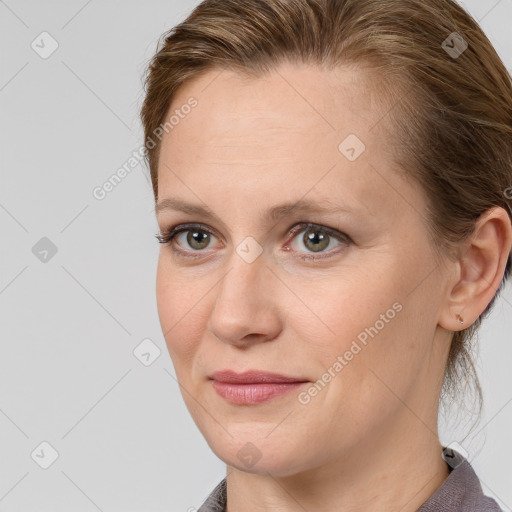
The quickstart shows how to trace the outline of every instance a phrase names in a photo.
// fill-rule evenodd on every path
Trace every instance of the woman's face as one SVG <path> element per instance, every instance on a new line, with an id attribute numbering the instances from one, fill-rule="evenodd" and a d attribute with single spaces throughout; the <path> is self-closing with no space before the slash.
<path id="1" fill-rule="evenodd" d="M 163 135 L 159 166 L 158 224 L 162 233 L 178 225 L 185 229 L 169 244 L 161 246 L 157 277 L 157 297 L 160 322 L 186 405 L 212 450 L 226 463 L 241 470 L 285 476 L 332 463 L 366 464 L 365 451 L 396 439 L 430 437 L 436 429 L 438 399 L 450 333 L 437 324 L 447 290 L 447 270 L 436 263 L 427 234 L 424 215 L 426 204 L 421 190 L 396 172 L 385 134 L 386 110 L 375 107 L 361 71 L 341 67 L 337 72 L 287 64 L 263 78 L 250 79 L 226 70 L 212 70 L 181 87 L 169 110 L 173 126 Z M 304 383 L 286 388 L 288 392 L 263 401 L 236 403 L 220 395 L 210 377 L 213 372 L 228 369 L 241 373 L 252 369 L 294 377 Z M 188 212 L 172 208 L 169 198 L 190 205 Z M 292 209 L 271 211 L 281 205 L 297 205 Z M 213 212 L 213 216 L 191 209 L 197 207 Z"/>

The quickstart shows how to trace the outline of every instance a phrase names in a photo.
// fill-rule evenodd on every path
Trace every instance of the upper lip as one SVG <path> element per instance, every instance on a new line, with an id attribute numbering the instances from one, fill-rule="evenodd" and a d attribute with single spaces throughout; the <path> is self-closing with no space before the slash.
<path id="1" fill-rule="evenodd" d="M 209 375 L 209 378 L 219 382 L 239 384 L 262 383 L 275 383 L 298 382 L 307 382 L 305 379 L 287 376 L 279 374 L 257 370 L 250 370 L 240 373 L 235 372 L 231 370 L 224 370 L 220 371 L 216 371 Z"/>

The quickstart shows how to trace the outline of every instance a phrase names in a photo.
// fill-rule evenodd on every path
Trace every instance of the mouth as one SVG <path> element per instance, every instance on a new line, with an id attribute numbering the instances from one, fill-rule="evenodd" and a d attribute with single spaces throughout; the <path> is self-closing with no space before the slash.
<path id="1" fill-rule="evenodd" d="M 213 387 L 217 394 L 232 404 L 241 405 L 255 405 L 276 398 L 296 389 L 309 381 L 299 378 L 273 373 L 256 370 L 251 370 L 241 373 L 237 373 L 230 370 L 224 370 L 212 373 L 209 377 Z"/>

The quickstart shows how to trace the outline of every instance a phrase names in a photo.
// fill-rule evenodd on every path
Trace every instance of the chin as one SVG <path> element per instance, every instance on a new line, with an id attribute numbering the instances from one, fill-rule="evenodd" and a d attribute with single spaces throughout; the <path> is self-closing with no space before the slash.
<path id="1" fill-rule="evenodd" d="M 229 466 L 248 473 L 265 475 L 269 473 L 276 477 L 286 477 L 297 473 L 305 469 L 305 460 L 304 443 L 297 439 L 293 439 L 285 429 L 280 433 L 278 431 L 272 432 L 273 427 L 263 424 L 260 429 L 254 427 L 250 430 L 240 425 L 223 425 L 229 433 L 217 425 L 214 432 L 202 432 L 209 446 L 216 456 Z"/>

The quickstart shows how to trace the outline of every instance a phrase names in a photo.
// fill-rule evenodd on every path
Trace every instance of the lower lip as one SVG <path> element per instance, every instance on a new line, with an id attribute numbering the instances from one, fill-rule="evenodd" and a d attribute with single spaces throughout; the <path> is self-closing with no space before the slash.
<path id="1" fill-rule="evenodd" d="M 283 395 L 300 387 L 305 382 L 279 383 L 240 384 L 226 383 L 212 380 L 213 387 L 218 394 L 226 400 L 234 404 L 243 405 L 249 405 L 261 403 Z"/>

